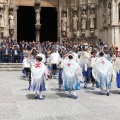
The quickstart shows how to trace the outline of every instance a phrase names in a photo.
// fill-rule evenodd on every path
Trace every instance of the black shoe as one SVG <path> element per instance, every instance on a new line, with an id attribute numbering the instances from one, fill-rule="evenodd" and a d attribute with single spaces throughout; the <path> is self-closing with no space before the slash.
<path id="1" fill-rule="evenodd" d="M 110 94 L 110 92 L 107 92 L 107 96 L 111 95 Z"/>

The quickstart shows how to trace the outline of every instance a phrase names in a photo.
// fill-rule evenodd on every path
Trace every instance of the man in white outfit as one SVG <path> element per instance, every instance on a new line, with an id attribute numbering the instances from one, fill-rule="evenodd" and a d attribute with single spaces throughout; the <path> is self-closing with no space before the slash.
<path id="1" fill-rule="evenodd" d="M 59 53 L 54 50 L 53 51 L 50 56 L 50 63 L 52 67 L 52 78 L 54 78 L 55 73 L 56 75 L 57 65 L 58 65 L 60 56 Z"/>
<path id="2" fill-rule="evenodd" d="M 46 61 L 45 55 L 42 53 L 38 53 L 40 54 L 36 55 L 42 58 L 42 63 L 45 63 Z"/>

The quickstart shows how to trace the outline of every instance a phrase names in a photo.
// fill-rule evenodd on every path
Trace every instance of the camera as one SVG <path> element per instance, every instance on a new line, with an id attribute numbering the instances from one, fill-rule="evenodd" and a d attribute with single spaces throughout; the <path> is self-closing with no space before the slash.
<path id="1" fill-rule="evenodd" d="M 37 50 L 35 49 L 32 50 L 32 55 L 35 55 L 33 56 L 37 55 Z"/>

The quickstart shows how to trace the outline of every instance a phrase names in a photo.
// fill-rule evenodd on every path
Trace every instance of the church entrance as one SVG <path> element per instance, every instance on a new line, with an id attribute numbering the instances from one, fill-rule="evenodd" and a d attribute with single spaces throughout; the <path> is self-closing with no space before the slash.
<path id="1" fill-rule="evenodd" d="M 36 23 L 35 18 L 35 12 L 34 7 L 26 6 L 20 6 L 17 13 L 17 38 L 18 42 L 22 40 L 30 42 L 28 41 L 31 41 L 36 40 L 36 36 L 35 23 Z M 40 14 L 41 18 L 40 21 L 41 25 L 40 34 L 40 40 L 41 42 L 45 41 L 49 41 L 56 42 L 57 40 L 57 13 L 56 8 L 52 7 L 42 7 L 41 10 Z"/>
<path id="2" fill-rule="evenodd" d="M 19 6 L 19 8 L 17 14 L 17 38 L 18 42 L 22 40 L 30 42 L 28 41 L 31 41 L 35 40 L 35 12 L 34 7 L 26 6 Z"/>
<path id="3" fill-rule="evenodd" d="M 41 42 L 45 41 L 49 41 L 56 42 L 57 40 L 57 13 L 56 8 L 52 7 L 42 7 L 41 10 L 41 14 L 40 12 L 41 16 L 41 20 L 40 18 L 41 23 L 40 36 L 40 40 Z"/>

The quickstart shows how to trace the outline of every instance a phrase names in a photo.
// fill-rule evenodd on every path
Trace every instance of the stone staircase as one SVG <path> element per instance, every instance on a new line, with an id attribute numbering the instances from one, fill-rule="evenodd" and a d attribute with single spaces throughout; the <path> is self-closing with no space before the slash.
<path id="1" fill-rule="evenodd" d="M 22 71 L 22 63 L 0 63 L 0 72 L 3 71 Z"/>

